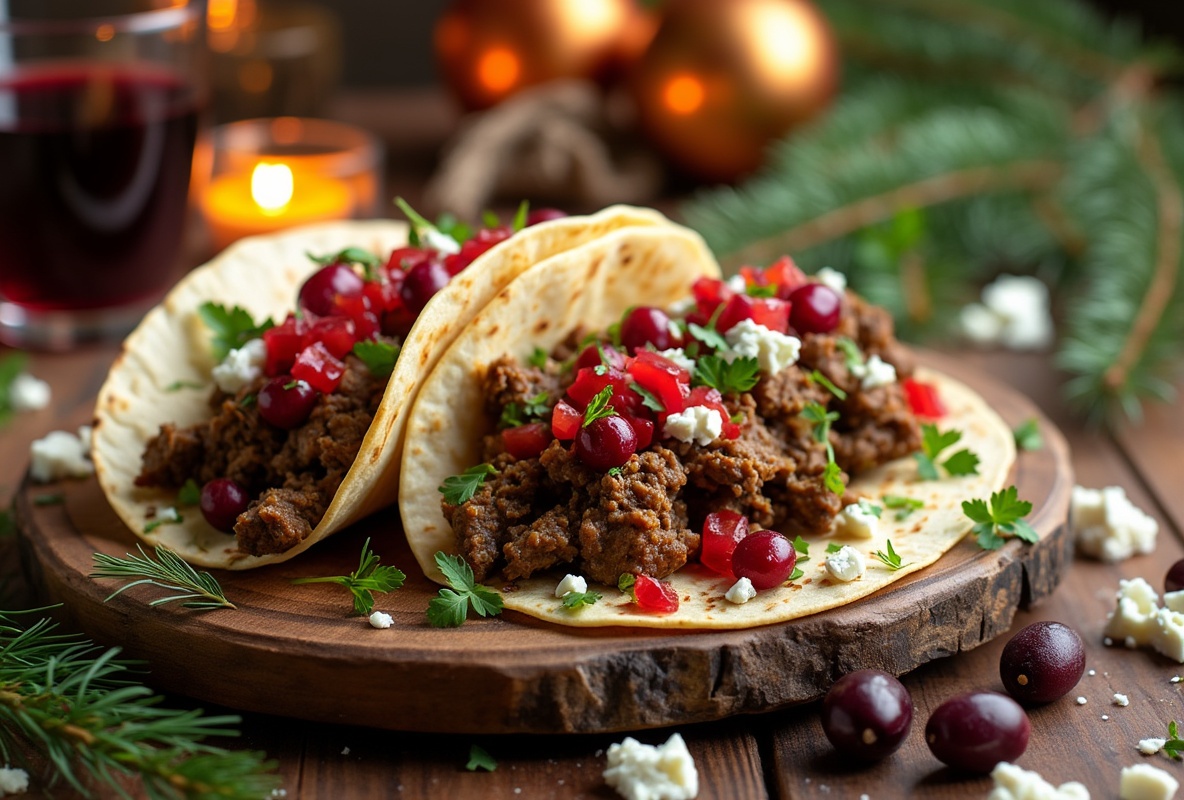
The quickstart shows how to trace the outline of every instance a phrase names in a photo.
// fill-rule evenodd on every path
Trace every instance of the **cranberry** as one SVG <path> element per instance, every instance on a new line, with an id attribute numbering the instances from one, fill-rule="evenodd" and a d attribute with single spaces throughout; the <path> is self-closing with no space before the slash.
<path id="1" fill-rule="evenodd" d="M 550 427 L 546 422 L 533 422 L 503 430 L 501 434 L 506 451 L 516 459 L 525 459 L 539 456 L 552 439 Z"/>
<path id="2" fill-rule="evenodd" d="M 732 557 L 732 573 L 738 577 L 747 577 L 758 591 L 774 588 L 785 582 L 791 573 L 796 563 L 796 552 L 792 544 L 781 534 L 775 531 L 760 531 L 749 535 L 736 544 Z"/>
<path id="3" fill-rule="evenodd" d="M 596 471 L 603 472 L 624 465 L 636 450 L 637 444 L 637 437 L 632 426 L 622 416 L 614 415 L 600 418 L 580 428 L 575 437 L 575 453 L 582 463 Z"/>
<path id="4" fill-rule="evenodd" d="M 526 226 L 528 227 L 549 221 L 565 218 L 569 215 L 561 210 L 553 208 L 541 208 L 530 211 L 527 215 L 526 220 Z"/>
<path id="5" fill-rule="evenodd" d="M 353 349 L 356 339 L 356 327 L 353 321 L 344 317 L 325 317 L 312 322 L 308 330 L 305 343 L 321 342 L 334 358 L 342 358 Z"/>
<path id="6" fill-rule="evenodd" d="M 652 394 L 662 405 L 666 413 L 677 413 L 684 410 L 690 391 L 689 386 L 692 376 L 685 369 L 662 355 L 642 349 L 629 367 L 629 373 L 641 387 Z"/>
<path id="7" fill-rule="evenodd" d="M 319 316 L 328 316 L 334 312 L 337 298 L 341 296 L 346 297 L 355 297 L 362 293 L 365 283 L 350 266 L 340 263 L 333 263 L 312 274 L 301 287 L 299 294 L 299 303 L 302 308 Z"/>
<path id="8" fill-rule="evenodd" d="M 672 613 L 678 610 L 679 606 L 678 594 L 668 582 L 660 581 L 645 575 L 636 575 L 633 589 L 638 605 L 643 609 L 657 613 Z"/>
<path id="9" fill-rule="evenodd" d="M 307 420 L 318 398 L 318 392 L 305 381 L 297 380 L 289 375 L 282 375 L 271 379 L 258 393 L 257 400 L 260 416 L 267 422 L 276 427 L 288 430 L 298 427 Z"/>
<path id="10" fill-rule="evenodd" d="M 404 304 L 415 313 L 420 312 L 432 297 L 449 282 L 451 275 L 442 262 L 433 259 L 416 264 L 406 274 L 399 292 Z"/>
<path id="11" fill-rule="evenodd" d="M 842 755 L 850 755 L 865 761 L 881 760 L 899 749 L 910 731 L 913 714 L 912 700 L 907 690 L 894 676 L 880 670 L 866 669 L 845 675 L 832 686 L 824 699 L 821 720 L 823 729 L 828 739 Z"/>
<path id="12" fill-rule="evenodd" d="M 1085 669 L 1085 654 L 1081 638 L 1073 629 L 1058 622 L 1042 621 L 1025 627 L 1008 642 L 1001 655 L 1000 672 L 1004 686 L 1010 696 L 1023 703 L 1043 704 L 1059 699 L 1076 686 Z"/>
<path id="13" fill-rule="evenodd" d="M 227 533 L 231 533 L 238 516 L 247 510 L 250 499 L 242 486 L 232 479 L 226 478 L 218 478 L 207 482 L 201 490 L 200 505 L 201 512 L 208 523 L 217 530 Z"/>
<path id="14" fill-rule="evenodd" d="M 772 285 L 777 287 L 777 298 L 784 300 L 788 300 L 794 291 L 806 282 L 806 277 L 789 256 L 784 256 L 776 262 L 765 269 L 762 276 L 766 285 Z"/>
<path id="15" fill-rule="evenodd" d="M 331 353 L 324 343 L 317 341 L 304 348 L 297 356 L 291 369 L 291 376 L 298 381 L 306 382 L 314 389 L 323 393 L 331 393 L 336 390 L 345 373 L 345 365 Z"/>
<path id="16" fill-rule="evenodd" d="M 586 368 L 594 368 L 607 361 L 607 365 L 622 371 L 626 368 L 626 357 L 609 344 L 601 344 L 598 348 L 597 344 L 589 344 L 580 353 L 574 366 L 577 371 Z M 603 360 L 601 355 L 603 351 Z"/>
<path id="17" fill-rule="evenodd" d="M 562 398 L 557 403 L 552 411 L 551 430 L 555 438 L 566 441 L 574 439 L 582 426 L 583 418 L 583 413 Z"/>
<path id="18" fill-rule="evenodd" d="M 703 565 L 722 575 L 733 577 L 732 568 L 733 553 L 738 543 L 749 535 L 749 524 L 747 518 L 735 511 L 724 510 L 707 514 L 703 527 L 700 560 Z"/>
<path id="19" fill-rule="evenodd" d="M 1165 576 L 1164 582 L 1165 592 L 1174 592 L 1184 590 L 1184 558 L 1172 564 Z"/>
<path id="20" fill-rule="evenodd" d="M 790 297 L 792 307 L 790 311 L 790 323 L 800 333 L 829 333 L 838 326 L 842 302 L 840 295 L 832 288 L 820 283 L 808 283 L 795 290 Z"/>
<path id="21" fill-rule="evenodd" d="M 977 773 L 988 773 L 1001 761 L 1014 762 L 1026 749 L 1030 732 L 1030 723 L 1023 709 L 1011 698 L 995 692 L 976 692 L 952 698 L 934 710 L 926 726 L 926 741 L 930 749 L 939 760 L 951 767 Z"/>
<path id="22" fill-rule="evenodd" d="M 631 354 L 645 349 L 648 344 L 659 350 L 682 346 L 682 337 L 676 328 L 672 329 L 671 320 L 665 311 L 656 307 L 640 306 L 629 311 L 621 325 L 620 333 L 621 341 Z"/>

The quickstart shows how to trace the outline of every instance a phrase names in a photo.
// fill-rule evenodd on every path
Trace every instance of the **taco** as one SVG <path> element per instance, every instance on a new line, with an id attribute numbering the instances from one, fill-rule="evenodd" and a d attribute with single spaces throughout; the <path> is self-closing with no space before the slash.
<path id="1" fill-rule="evenodd" d="M 534 263 L 623 227 L 667 224 L 664 217 L 650 210 L 615 207 L 591 216 L 547 220 L 519 231 L 504 226 L 481 231 L 461 245 L 418 217 L 410 233 L 406 224 L 388 221 L 332 223 L 240 242 L 182 280 L 128 337 L 99 394 L 92 450 L 99 481 L 113 508 L 136 535 L 153 546 L 164 545 L 192 564 L 242 570 L 292 558 L 328 535 L 394 501 L 406 414 L 420 381 L 479 310 L 509 282 Z"/>
<path id="2" fill-rule="evenodd" d="M 792 619 L 854 601 L 937 560 L 971 529 L 960 502 L 1001 488 L 1016 456 L 1010 429 L 973 391 L 948 377 L 915 367 L 911 353 L 894 339 L 891 316 L 847 290 L 839 272 L 808 279 L 788 258 L 725 281 L 697 235 L 681 229 L 622 230 L 540 263 L 513 281 L 454 342 L 422 386 L 407 424 L 399 508 L 412 550 L 428 577 L 443 583 L 437 554 L 462 555 L 478 579 L 500 587 L 506 607 L 563 625 L 701 628 L 740 628 Z M 796 569 L 755 594 L 731 569 L 747 537 L 759 562 L 763 542 L 796 552 Z M 955 430 L 961 439 L 944 452 L 941 472 L 922 481 L 914 454 L 925 436 L 952 439 Z M 920 420 L 913 406 L 933 416 L 938 420 Z M 753 537 L 761 528 L 785 535 Z"/>

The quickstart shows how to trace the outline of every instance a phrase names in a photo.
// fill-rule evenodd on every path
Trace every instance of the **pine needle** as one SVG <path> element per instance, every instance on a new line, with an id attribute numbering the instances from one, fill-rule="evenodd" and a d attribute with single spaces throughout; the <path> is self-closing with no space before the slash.
<path id="1" fill-rule="evenodd" d="M 128 553 L 124 559 L 99 553 L 93 555 L 95 569 L 90 578 L 132 578 L 136 579 L 118 589 L 106 598 L 105 603 L 133 586 L 150 585 L 180 593 L 155 599 L 149 603 L 154 606 L 183 600 L 182 607 L 203 610 L 236 607 L 225 596 L 218 582 L 207 572 L 199 572 L 169 549 L 163 546 L 156 546 L 155 551 L 158 560 L 154 560 L 144 552 L 142 546 L 137 545 L 140 557 Z"/>

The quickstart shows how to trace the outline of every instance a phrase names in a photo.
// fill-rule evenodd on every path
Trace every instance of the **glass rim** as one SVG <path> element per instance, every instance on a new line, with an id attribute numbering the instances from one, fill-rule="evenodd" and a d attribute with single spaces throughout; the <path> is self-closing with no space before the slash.
<path id="1" fill-rule="evenodd" d="M 204 2 L 188 0 L 182 5 L 118 14 L 79 17 L 75 19 L 26 19 L 12 20 L 0 19 L 0 34 L 27 35 L 90 35 L 108 25 L 116 33 L 151 34 L 178 28 L 194 20 L 201 20 Z"/>

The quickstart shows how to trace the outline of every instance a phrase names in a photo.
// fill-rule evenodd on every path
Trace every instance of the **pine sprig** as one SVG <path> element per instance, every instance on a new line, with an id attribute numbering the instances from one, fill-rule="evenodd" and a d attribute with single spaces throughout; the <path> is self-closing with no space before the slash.
<path id="1" fill-rule="evenodd" d="M 148 604 L 154 606 L 180 601 L 185 608 L 206 610 L 236 607 L 226 597 L 217 581 L 207 572 L 199 572 L 166 547 L 158 545 L 155 549 L 156 560 L 146 554 L 141 546 L 137 545 L 140 557 L 128 553 L 124 559 L 96 552 L 93 556 L 94 570 L 89 576 L 94 579 L 113 578 L 135 578 L 132 582 L 124 585 L 107 597 L 108 601 L 130 588 L 141 585 L 151 585 L 178 593 L 155 599 Z"/>

